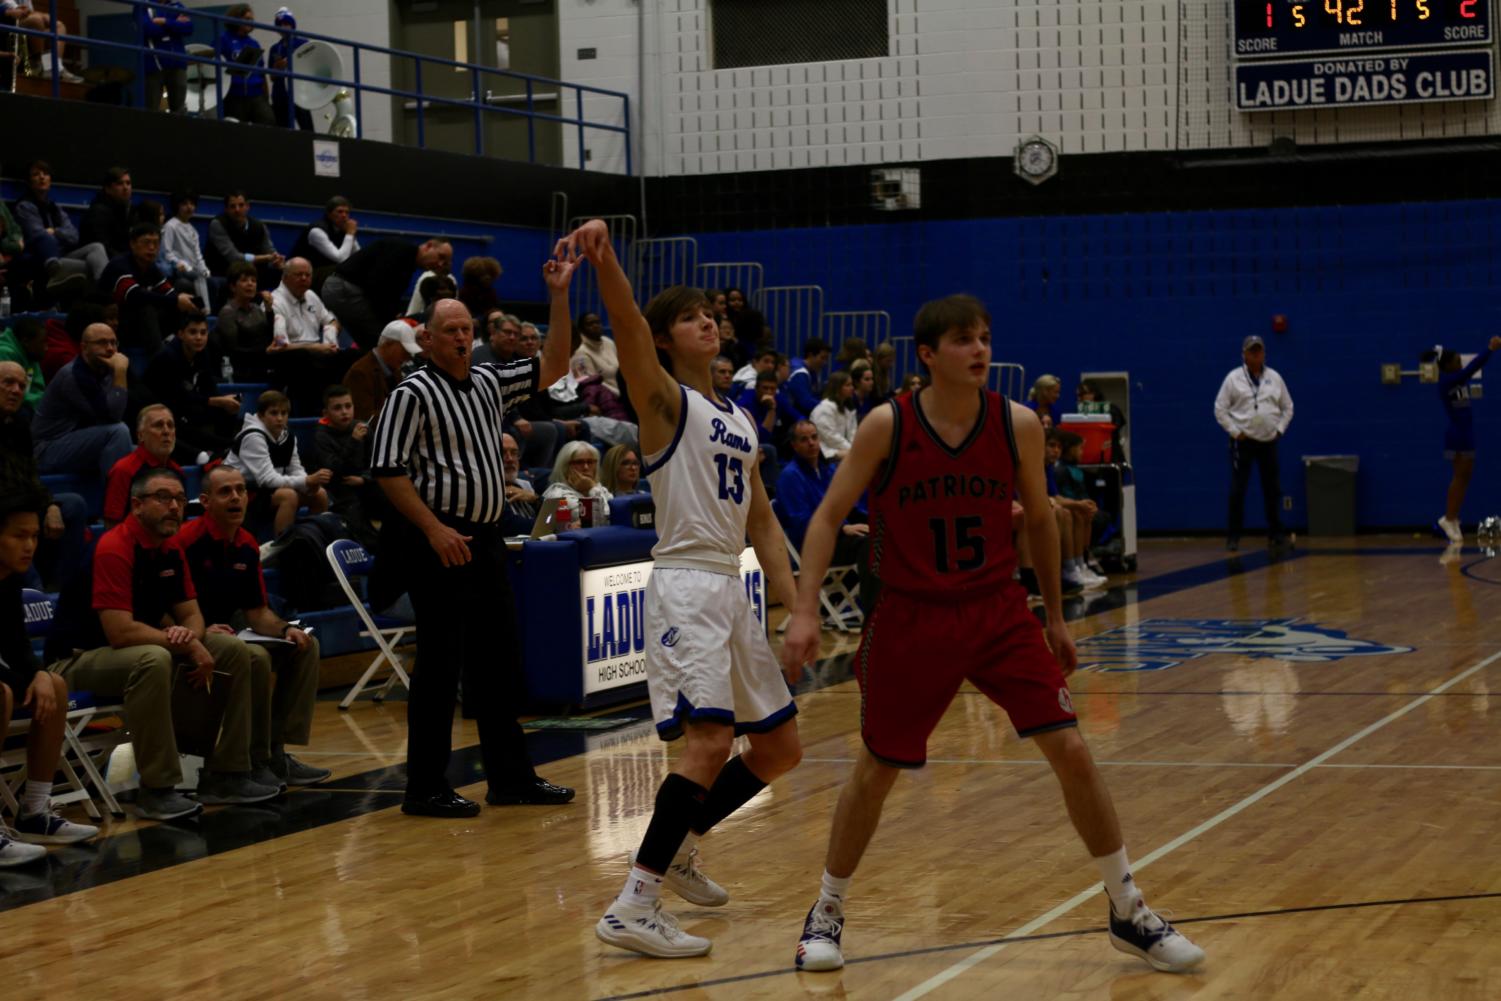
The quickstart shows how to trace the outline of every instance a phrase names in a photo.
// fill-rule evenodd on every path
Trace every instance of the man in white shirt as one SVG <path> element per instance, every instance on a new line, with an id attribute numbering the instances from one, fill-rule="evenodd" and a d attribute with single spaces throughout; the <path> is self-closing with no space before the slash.
<path id="1" fill-rule="evenodd" d="M 347 362 L 339 357 L 339 321 L 311 288 L 313 276 L 311 263 L 307 259 L 295 257 L 286 262 L 281 283 L 272 294 L 273 320 L 273 341 L 267 351 L 275 379 L 285 382 L 297 413 L 314 413 L 321 409 L 321 394 L 324 386 L 337 382 Z"/>
<path id="2" fill-rule="evenodd" d="M 1243 364 L 1226 375 L 1215 401 L 1215 419 L 1230 437 L 1232 479 L 1226 549 L 1233 552 L 1238 549 L 1243 521 L 1244 499 L 1253 463 L 1259 465 L 1269 543 L 1274 550 L 1287 544 L 1279 514 L 1281 497 L 1277 444 L 1292 420 L 1294 409 L 1292 398 L 1280 375 L 1265 364 L 1265 347 L 1261 337 L 1252 334 L 1243 341 Z"/>

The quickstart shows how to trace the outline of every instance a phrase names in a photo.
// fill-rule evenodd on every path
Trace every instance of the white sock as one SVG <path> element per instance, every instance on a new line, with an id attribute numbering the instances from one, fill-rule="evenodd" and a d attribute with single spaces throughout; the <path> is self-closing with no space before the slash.
<path id="1" fill-rule="evenodd" d="M 50 799 L 53 787 L 51 781 L 38 781 L 28 779 L 25 785 L 22 806 L 22 812 L 27 815 L 46 814 L 50 807 Z"/>
<path id="2" fill-rule="evenodd" d="M 1115 912 L 1118 917 L 1128 917 L 1143 897 L 1132 876 L 1125 846 L 1109 856 L 1095 857 L 1094 861 L 1099 869 L 1103 883 L 1109 895 Z"/>
<path id="3" fill-rule="evenodd" d="M 663 879 L 660 875 L 633 864 L 621 893 L 617 898 L 618 902 L 635 906 L 651 907 L 659 899 Z"/>
<path id="4" fill-rule="evenodd" d="M 822 877 L 820 896 L 820 900 L 834 903 L 841 908 L 853 877 L 836 877 L 825 870 Z"/>

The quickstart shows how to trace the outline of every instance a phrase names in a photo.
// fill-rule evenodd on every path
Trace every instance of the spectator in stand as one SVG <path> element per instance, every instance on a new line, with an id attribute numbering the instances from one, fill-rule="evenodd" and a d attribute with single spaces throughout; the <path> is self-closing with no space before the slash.
<path id="1" fill-rule="evenodd" d="M 69 706 L 68 687 L 61 677 L 46 670 L 36 660 L 27 633 L 22 597 L 23 578 L 29 573 L 38 546 L 45 495 L 31 489 L 16 494 L 13 489 L 0 499 L 0 733 L 6 732 L 17 704 L 31 710 L 26 752 L 27 770 L 14 832 L 0 824 L 0 869 L 45 857 L 45 845 L 77 843 L 98 835 L 97 827 L 70 823 L 54 812 L 50 799 L 64 741 L 64 725 Z"/>
<path id="2" fill-rule="evenodd" d="M 181 0 L 163 0 L 157 4 L 137 6 L 134 10 L 134 17 L 143 42 L 154 53 L 146 58 L 145 90 L 146 110 L 158 112 L 165 87 L 169 113 L 186 114 L 187 77 L 184 40 L 193 33 L 193 23 Z"/>
<path id="3" fill-rule="evenodd" d="M 613 497 L 650 492 L 649 484 L 641 478 L 641 465 L 638 451 L 623 443 L 612 446 L 605 454 L 601 464 L 600 482 Z"/>
<path id="4" fill-rule="evenodd" d="M 1045 374 L 1038 377 L 1029 393 L 1026 405 L 1035 411 L 1044 429 L 1051 428 L 1057 425 L 1059 415 L 1057 406 L 1061 393 L 1061 380 L 1055 375 Z"/>
<path id="5" fill-rule="evenodd" d="M 100 483 L 104 482 L 115 463 L 133 449 L 128 429 L 122 421 L 128 398 L 128 358 L 119 353 L 115 333 L 105 324 L 92 324 L 84 331 L 79 358 L 59 371 L 46 388 L 31 427 L 40 474 L 69 473 L 88 475 L 89 469 L 95 469 Z"/>
<path id="6" fill-rule="evenodd" d="M 255 266 L 261 287 L 273 288 L 279 283 L 285 259 L 275 248 L 268 228 L 249 214 L 249 202 L 243 191 L 233 189 L 224 197 L 224 211 L 209 224 L 206 258 L 214 275 L 226 276 L 231 263 L 242 261 Z"/>
<path id="7" fill-rule="evenodd" d="M 771 466 L 763 466 L 763 479 L 766 469 L 772 469 L 771 486 L 775 485 L 776 471 L 782 461 L 791 456 L 791 436 L 797 419 L 792 406 L 778 385 L 775 370 L 767 370 L 758 374 L 754 385 L 741 393 L 734 401 L 749 413 L 756 424 L 764 462 L 769 462 Z"/>
<path id="8" fill-rule="evenodd" d="M 924 379 L 921 374 L 914 372 L 907 375 L 902 381 L 901 393 L 910 394 L 918 391 L 924 386 Z"/>
<path id="9" fill-rule="evenodd" d="M 843 342 L 839 353 L 832 366 L 832 370 L 837 371 L 841 370 L 848 371 L 855 362 L 862 360 L 870 362 L 870 352 L 863 338 L 857 337 L 848 337 Z"/>
<path id="10" fill-rule="evenodd" d="M 713 388 L 727 403 L 734 400 L 734 374 L 736 369 L 735 362 L 729 357 L 722 355 L 714 360 L 711 365 L 711 373 Z"/>
<path id="11" fill-rule="evenodd" d="M 483 343 L 477 342 L 472 355 L 472 364 L 503 364 L 517 357 L 521 325 L 519 319 L 496 308 L 489 311 L 484 315 L 482 327 L 485 332 Z"/>
<path id="12" fill-rule="evenodd" d="M 112 295 L 120 310 L 122 345 L 148 358 L 161 348 L 164 338 L 178 328 L 180 315 L 200 312 L 200 308 L 191 295 L 179 292 L 163 277 L 156 264 L 161 240 L 160 230 L 151 223 L 139 223 L 131 231 L 128 254 L 111 259 L 100 279 L 99 287 Z"/>
<path id="13" fill-rule="evenodd" d="M 358 223 L 351 215 L 351 202 L 343 196 L 333 196 L 326 204 L 322 218 L 306 227 L 292 248 L 291 256 L 307 259 L 313 267 L 313 289 L 319 292 L 323 283 L 339 264 L 343 263 L 361 249 L 357 237 Z"/>
<path id="14" fill-rule="evenodd" d="M 173 458 L 176 441 L 176 426 L 173 413 L 164 405 L 156 404 L 142 409 L 137 419 L 137 436 L 140 442 L 133 451 L 115 463 L 106 477 L 103 516 L 106 527 L 111 528 L 123 521 L 130 512 L 130 486 L 144 469 L 169 468 L 182 476 L 183 469 Z"/>
<path id="15" fill-rule="evenodd" d="M 1111 438 L 1111 461 L 1115 463 L 1124 463 L 1128 461 L 1123 446 L 1123 433 L 1126 423 L 1126 418 L 1121 408 L 1107 399 L 1097 381 L 1086 379 L 1079 383 L 1076 390 L 1076 396 L 1079 403 L 1102 403 L 1106 405 L 1114 428 Z"/>
<path id="16" fill-rule="evenodd" d="M 276 120 L 285 127 L 307 131 L 315 131 L 311 111 L 297 105 L 292 99 L 292 78 L 275 75 L 271 81 L 271 105 Z M 273 22 L 275 26 L 284 30 L 281 39 L 272 46 L 268 54 L 268 64 L 271 69 L 305 72 L 291 66 L 291 55 L 307 41 L 295 33 L 297 26 L 295 16 L 289 8 L 283 6 L 276 11 Z"/>
<path id="17" fill-rule="evenodd" d="M 522 358 L 530 358 L 537 357 L 541 352 L 542 340 L 540 332 L 536 325 L 528 322 L 523 322 L 520 326 L 520 332 L 518 336 L 518 356 Z"/>
<path id="18" fill-rule="evenodd" d="M 342 517 L 352 536 L 371 549 L 378 547 L 378 534 L 367 514 L 367 504 L 379 499 L 370 470 L 369 453 L 369 423 L 355 420 L 353 398 L 347 386 L 335 384 L 324 389 L 321 415 L 310 460 L 314 466 L 328 469 L 332 475 L 328 488 L 331 510 Z"/>
<path id="19" fill-rule="evenodd" d="M 862 420 L 877 405 L 874 371 L 868 359 L 857 359 L 850 364 L 849 372 L 854 389 L 853 398 L 857 420 Z"/>
<path id="20" fill-rule="evenodd" d="M 286 752 L 286 745 L 308 745 L 319 677 L 320 651 L 317 640 L 284 620 L 269 608 L 257 541 L 243 526 L 249 504 L 245 479 L 239 471 L 220 465 L 205 473 L 202 494 L 205 515 L 186 524 L 165 545 L 179 553 L 187 564 L 209 636 L 233 636 L 241 624 L 262 636 L 286 640 L 286 644 L 246 642 L 251 682 L 250 743 L 251 782 L 283 791 L 288 786 L 310 786 L 327 780 L 332 772 L 304 764 Z"/>
<path id="21" fill-rule="evenodd" d="M 231 262 L 226 278 L 229 290 L 228 300 L 219 313 L 217 336 L 219 351 L 230 357 L 236 377 L 243 381 L 262 381 L 267 378 L 271 361 L 269 352 L 274 342 L 273 294 L 259 290 L 259 280 L 254 266 L 246 261 Z"/>
<path id="22" fill-rule="evenodd" d="M 197 231 L 191 222 L 197 207 L 197 195 L 189 189 L 173 193 L 171 198 L 173 217 L 167 220 L 162 229 L 161 254 L 170 268 L 175 287 L 180 291 L 191 291 L 198 299 L 202 309 L 208 309 L 211 302 L 210 285 L 211 271 L 203 255 Z"/>
<path id="23" fill-rule="evenodd" d="M 737 396 L 754 386 L 760 373 L 770 371 L 775 375 L 777 352 L 771 344 L 763 344 L 753 355 L 751 361 L 735 372 L 733 378 L 733 390 Z"/>
<path id="24" fill-rule="evenodd" d="M 895 345 L 888 340 L 876 345 L 872 357 L 872 367 L 874 374 L 874 403 L 880 403 L 889 400 L 896 394 L 896 386 L 894 376 L 896 357 Z"/>
<path id="25" fill-rule="evenodd" d="M 130 232 L 129 212 L 133 188 L 129 169 L 121 165 L 107 169 L 101 191 L 94 196 L 80 226 L 80 243 L 85 246 L 95 243 L 102 245 L 108 258 L 113 258 L 129 252 Z"/>
<path id="26" fill-rule="evenodd" d="M 581 379 L 590 376 L 599 376 L 605 387 L 618 396 L 620 396 L 618 351 L 613 339 L 605 337 L 602 321 L 596 313 L 585 313 L 579 318 L 577 329 L 581 337 L 580 346 L 571 359 L 572 370 Z"/>
<path id="27" fill-rule="evenodd" d="M 0 4 L 0 16 L 17 26 L 42 31 L 51 31 L 52 20 L 49 14 L 36 10 L 34 5 L 20 0 L 3 0 Z M 53 60 L 51 44 L 49 40 L 31 36 L 26 43 L 30 48 L 34 59 L 31 75 L 35 77 L 50 77 L 53 69 Z M 73 84 L 84 84 L 84 79 L 69 70 L 59 62 L 57 68 L 58 76 L 61 81 Z M 68 35 L 68 26 L 60 21 L 56 25 L 56 34 Z M 66 44 L 60 41 L 57 43 L 58 59 L 61 61 Z"/>
<path id="28" fill-rule="evenodd" d="M 502 433 L 502 459 L 505 479 L 506 511 L 501 524 L 503 535 L 509 537 L 530 534 L 535 521 L 540 500 L 531 481 L 520 476 L 520 447 L 513 435 Z"/>
<path id="29" fill-rule="evenodd" d="M 825 388 L 823 400 L 815 407 L 810 419 L 818 430 L 824 458 L 836 461 L 842 460 L 849 451 L 858 425 L 853 383 L 848 372 L 834 372 L 829 377 Z"/>
<path id="30" fill-rule="evenodd" d="M 413 296 L 413 302 L 420 301 L 424 304 L 420 312 L 410 314 L 405 318 L 421 323 L 430 315 L 433 305 L 443 299 L 457 299 L 457 285 L 451 275 L 443 274 L 428 274 L 419 280 Z"/>
<path id="31" fill-rule="evenodd" d="M 805 341 L 802 360 L 793 359 L 791 375 L 786 381 L 787 394 L 800 418 L 811 419 L 812 411 L 818 406 L 822 383 L 821 374 L 827 365 L 831 354 L 828 345 L 819 338 L 813 337 Z"/>
<path id="32" fill-rule="evenodd" d="M 598 479 L 600 453 L 590 443 L 581 440 L 567 443 L 559 451 L 543 499 L 567 499 L 574 508 L 574 523 L 582 527 L 590 527 L 608 524 L 611 493 Z M 581 503 L 585 499 L 591 500 L 592 514 L 587 520 L 583 514 L 584 508 Z"/>
<path id="33" fill-rule="evenodd" d="M 267 97 L 266 76 L 262 65 L 263 53 L 261 45 L 253 36 L 254 27 L 250 24 L 230 25 L 226 23 L 224 31 L 218 40 L 216 48 L 219 58 L 246 68 L 227 70 L 229 88 L 224 103 L 225 115 L 242 122 L 260 125 L 275 126 L 277 121 Z M 252 22 L 255 18 L 250 4 L 241 3 L 230 6 L 225 13 L 227 17 Z"/>
<path id="34" fill-rule="evenodd" d="M 1061 584 L 1065 593 L 1098 587 L 1106 580 L 1077 562 L 1074 555 L 1077 550 L 1076 535 L 1079 520 L 1077 512 L 1079 503 L 1061 495 L 1058 483 L 1058 466 L 1063 450 L 1064 436 L 1070 434 L 1050 427 L 1045 433 L 1045 473 L 1050 506 L 1058 528 L 1060 542 Z"/>
<path id="35" fill-rule="evenodd" d="M 780 519 L 790 541 L 801 551 L 809 523 L 827 491 L 835 473 L 835 464 L 824 459 L 819 431 L 811 421 L 798 421 L 792 431 L 793 459 L 783 468 L 777 481 L 777 505 Z M 837 539 L 831 565 L 864 564 L 870 526 L 864 522 L 864 508 L 857 507 L 846 520 Z"/>
<path id="36" fill-rule="evenodd" d="M 727 299 L 725 292 L 718 289 L 708 289 L 705 293 L 716 321 L 720 321 L 728 316 Z"/>
<path id="37" fill-rule="evenodd" d="M 0 362 L 0 495 L 30 491 L 46 498 L 49 492 L 41 484 L 31 429 L 31 414 L 23 410 L 22 403 L 27 382 L 24 371 L 14 362 Z M 33 585 L 55 588 L 72 578 L 86 555 L 86 529 L 89 519 L 88 506 L 81 496 L 70 492 L 52 495 L 44 510 L 42 550 L 36 561 Z"/>
<path id="38" fill-rule="evenodd" d="M 323 388 L 337 381 L 347 365 L 340 355 L 338 320 L 311 288 L 314 270 L 307 260 L 294 257 L 287 262 L 282 281 L 272 296 L 273 338 L 268 350 L 270 363 L 280 382 L 287 386 L 295 409 L 307 412 L 320 408 Z"/>
<path id="39" fill-rule="evenodd" d="M 726 309 L 724 314 L 732 323 L 737 337 L 747 358 L 767 335 L 766 320 L 760 312 L 751 307 L 743 291 L 736 287 L 730 287 L 725 290 Z"/>
<path id="40" fill-rule="evenodd" d="M 83 330 L 92 323 L 104 323 L 118 335 L 118 309 L 111 296 L 96 290 L 89 292 L 69 309 L 62 321 L 50 317 L 46 322 L 48 336 L 46 353 L 42 362 L 43 380 L 50 381 L 60 369 L 77 358 Z"/>
<path id="41" fill-rule="evenodd" d="M 138 809 L 152 819 L 171 819 L 196 813 L 200 804 L 252 803 L 274 798 L 281 790 L 252 782 L 250 753 L 252 679 L 248 651 L 240 639 L 206 631 L 191 577 L 181 552 L 162 545 L 179 530 L 188 498 L 180 475 L 169 468 L 144 469 L 131 485 L 131 515 L 99 539 L 90 575 L 80 575 L 61 596 L 58 618 L 48 642 L 48 655 L 63 661 L 52 666 L 73 688 L 123 700 L 141 779 Z M 199 777 L 197 805 L 173 789 L 182 779 L 173 724 L 174 662 L 192 665 L 185 673 L 188 684 L 207 694 L 215 682 L 229 686 L 227 704 L 214 749 Z"/>
<path id="42" fill-rule="evenodd" d="M 379 414 L 389 394 L 403 378 L 403 367 L 409 360 L 417 357 L 422 350 L 417 338 L 417 329 L 408 320 L 392 320 L 381 334 L 374 349 L 354 362 L 344 374 L 342 382 L 350 391 L 353 402 L 353 417 L 356 421 L 373 422 Z"/>
<path id="43" fill-rule="evenodd" d="M 494 286 L 503 273 L 502 265 L 495 257 L 478 256 L 467 258 L 461 269 L 461 280 L 456 297 L 466 306 L 477 323 L 491 310 L 498 308 L 499 300 Z"/>
<path id="44" fill-rule="evenodd" d="M 242 472 L 254 495 L 250 512 L 253 522 L 260 524 L 269 513 L 272 519 L 273 537 L 278 537 L 294 523 L 299 507 L 306 505 L 315 515 L 328 509 L 328 495 L 324 488 L 332 481 L 332 473 L 324 467 L 308 474 L 302 465 L 296 439 L 289 429 L 291 406 L 289 398 L 279 391 L 267 390 L 258 397 L 255 414 L 246 415 L 243 428 L 236 437 L 225 460 L 225 464 Z"/>
<path id="45" fill-rule="evenodd" d="M 1090 547 L 1093 537 L 1093 525 L 1099 509 L 1089 495 L 1083 472 L 1078 467 L 1082 457 L 1083 438 L 1076 433 L 1060 430 L 1057 436 L 1059 457 L 1053 468 L 1058 488 L 1058 502 L 1073 519 L 1072 552 L 1065 550 L 1062 554 L 1063 564 L 1087 585 L 1105 583 L 1106 577 L 1091 566 Z"/>
<path id="46" fill-rule="evenodd" d="M 202 464 L 223 454 L 232 442 L 238 428 L 241 402 L 237 396 L 220 392 L 217 360 L 208 349 L 209 335 L 206 317 L 200 314 L 188 318 L 182 330 L 147 364 L 144 380 L 147 388 L 155 399 L 166 405 L 176 417 L 177 429 L 176 459 L 185 464 Z"/>
<path id="47" fill-rule="evenodd" d="M 25 394 L 24 405 L 34 411 L 41 399 L 45 386 L 45 380 L 41 364 L 47 349 L 47 330 L 43 321 L 31 316 L 23 316 L 12 319 L 10 328 L 0 334 L 0 361 L 14 362 L 26 372 L 28 384 Z"/>
<path id="48" fill-rule="evenodd" d="M 53 170 L 45 160 L 35 160 L 28 167 L 28 190 L 15 204 L 15 215 L 24 239 L 26 256 L 47 277 L 47 293 L 56 296 L 73 295 L 83 292 L 89 283 L 96 282 L 107 264 L 110 256 L 104 245 L 98 242 L 83 243 L 70 216 L 50 198 Z"/>
<path id="49" fill-rule="evenodd" d="M 411 279 L 412 270 L 419 268 L 447 274 L 452 258 L 452 246 L 442 240 L 431 239 L 418 246 L 394 239 L 378 239 L 338 266 L 325 282 L 321 292 L 322 299 L 338 318 L 344 331 L 363 349 L 373 346 L 389 322 L 401 315 L 401 296 Z"/>
<path id="50" fill-rule="evenodd" d="M 733 324 L 730 318 L 726 317 L 718 320 L 718 330 L 721 355 L 730 359 L 737 368 L 747 363 L 753 352 L 747 349 L 737 340 Z"/>

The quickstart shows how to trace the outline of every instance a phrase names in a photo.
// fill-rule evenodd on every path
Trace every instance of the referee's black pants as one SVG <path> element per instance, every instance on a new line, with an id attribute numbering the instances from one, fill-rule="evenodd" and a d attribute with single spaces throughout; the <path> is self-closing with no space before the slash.
<path id="1" fill-rule="evenodd" d="M 1230 443 L 1231 475 L 1227 535 L 1229 540 L 1238 541 L 1242 532 L 1245 495 L 1248 488 L 1253 464 L 1259 466 L 1265 518 L 1269 540 L 1280 541 L 1284 534 L 1280 519 L 1281 489 L 1276 440 L 1260 441 L 1248 438 L 1243 440 L 1232 439 Z"/>
<path id="2" fill-rule="evenodd" d="M 463 681 L 464 717 L 477 720 L 484 771 L 491 788 L 503 789 L 533 781 L 536 776 L 528 757 L 523 732 L 516 719 L 525 694 L 513 597 L 508 578 L 508 556 L 499 527 L 443 519 L 471 540 L 468 545 L 473 559 L 465 565 L 444 568 L 422 532 L 395 513 L 383 524 L 382 553 L 398 556 L 416 617 L 417 659 L 408 700 L 408 796 L 424 796 L 452 787 L 446 776 L 450 758 L 452 721 L 459 679 Z M 467 775 L 460 784 L 475 780 Z"/>

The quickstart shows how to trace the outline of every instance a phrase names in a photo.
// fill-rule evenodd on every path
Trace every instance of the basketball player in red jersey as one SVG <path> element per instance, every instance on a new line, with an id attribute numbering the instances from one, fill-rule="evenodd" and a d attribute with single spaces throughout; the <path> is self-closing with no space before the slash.
<path id="1" fill-rule="evenodd" d="M 870 561 L 881 591 L 867 618 L 855 665 L 862 696 L 862 750 L 836 807 L 819 899 L 809 911 L 795 959 L 798 970 L 840 969 L 845 896 L 899 770 L 925 764 L 927 739 L 965 679 L 1006 710 L 1020 736 L 1033 738 L 1058 777 L 1070 818 L 1098 867 L 1110 901 L 1109 937 L 1113 946 L 1165 971 L 1184 972 L 1202 963 L 1205 954 L 1147 906 L 1132 876 L 1111 798 L 1076 725 L 1065 677 L 1076 665 L 1075 647 L 1062 619 L 1058 539 L 1045 488 L 1043 430 L 1034 412 L 986 389 L 991 356 L 989 316 L 982 302 L 965 294 L 927 303 L 916 316 L 914 338 L 918 357 L 932 375 L 931 387 L 899 397 L 868 415 L 807 530 L 797 599 L 782 651 L 784 668 L 793 672 L 815 656 L 819 646 L 818 587 L 829 565 L 838 528 L 862 493 L 870 489 Z M 1047 616 L 1045 631 L 1028 611 L 1025 588 L 1013 581 L 1012 492 L 1019 497 Z"/>

